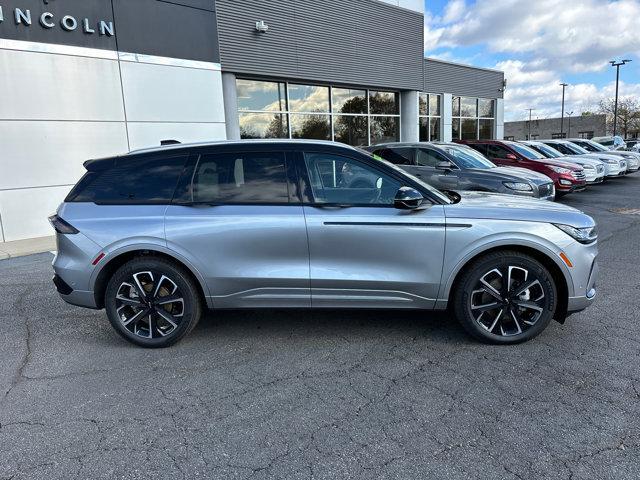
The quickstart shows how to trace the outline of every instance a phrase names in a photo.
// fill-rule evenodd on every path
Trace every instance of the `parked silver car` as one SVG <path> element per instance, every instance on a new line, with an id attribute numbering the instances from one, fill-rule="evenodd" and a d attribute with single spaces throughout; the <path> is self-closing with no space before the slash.
<path id="1" fill-rule="evenodd" d="M 50 220 L 57 233 L 54 282 L 64 301 L 84 307 L 103 308 L 116 331 L 131 342 L 146 347 L 164 347 L 179 341 L 196 325 L 204 309 L 296 307 L 335 308 L 450 309 L 472 335 L 486 342 L 513 343 L 528 340 L 545 329 L 553 317 L 562 323 L 569 314 L 589 307 L 596 295 L 597 237 L 594 219 L 573 208 L 541 200 L 475 192 L 446 195 L 384 160 L 377 160 L 363 151 L 334 142 L 288 141 L 247 141 L 168 146 L 85 163 L 86 173 Z"/>

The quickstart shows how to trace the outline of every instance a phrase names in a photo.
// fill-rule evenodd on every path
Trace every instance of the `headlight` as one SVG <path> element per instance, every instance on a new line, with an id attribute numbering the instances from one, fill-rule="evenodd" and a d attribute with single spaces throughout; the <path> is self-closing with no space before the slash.
<path id="1" fill-rule="evenodd" d="M 531 185 L 527 183 L 519 182 L 503 182 L 503 183 L 507 188 L 518 191 L 532 191 L 533 189 Z"/>
<path id="2" fill-rule="evenodd" d="M 619 164 L 618 160 L 612 159 L 600 159 L 606 162 L 607 164 L 618 165 L 620 165 Z"/>
<path id="3" fill-rule="evenodd" d="M 593 170 L 595 169 L 594 166 L 586 164 L 582 167 L 586 170 Z"/>
<path id="4" fill-rule="evenodd" d="M 555 166 L 546 166 L 550 169 L 557 173 L 562 174 L 566 174 L 571 172 L 571 170 L 566 168 Z"/>
<path id="5" fill-rule="evenodd" d="M 568 225 L 558 224 L 553 224 L 558 228 L 573 238 L 577 241 L 584 244 L 588 244 L 592 243 L 597 240 L 597 231 L 596 227 L 576 228 Z"/>

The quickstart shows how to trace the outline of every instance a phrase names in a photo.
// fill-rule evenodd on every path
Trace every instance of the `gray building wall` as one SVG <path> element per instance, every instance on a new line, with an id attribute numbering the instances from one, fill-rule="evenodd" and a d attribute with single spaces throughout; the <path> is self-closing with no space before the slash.
<path id="1" fill-rule="evenodd" d="M 274 77 L 397 89 L 421 90 L 423 86 L 423 17 L 420 13 L 373 0 L 272 0 L 267 2 L 259 0 L 216 0 L 222 70 L 234 73 L 266 77 Z M 264 20 L 270 28 L 267 33 L 256 33 L 255 22 Z"/>
<path id="2" fill-rule="evenodd" d="M 202 61 L 219 63 L 216 26 L 215 0 L 57 0 L 46 3 L 41 0 L 0 0 L 3 19 L 0 23 L 0 39 L 64 45 Z M 60 22 L 65 15 L 71 15 L 77 22 L 77 28 L 69 32 L 62 28 Z M 99 26 L 100 20 L 113 25 L 115 35 L 102 35 Z M 27 25 L 25 21 L 15 22 L 15 8 L 26 14 L 30 13 L 31 25 Z M 53 14 L 47 21 L 55 25 L 51 28 L 44 28 L 40 23 L 41 15 L 46 12 Z M 86 18 L 93 33 L 86 33 L 84 23 Z"/>
<path id="3" fill-rule="evenodd" d="M 606 136 L 606 115 L 590 115 L 588 116 L 565 116 L 564 121 L 564 132 L 568 138 L 579 136 L 580 132 L 593 132 L 593 136 Z M 551 139 L 553 135 L 561 133 L 561 118 L 551 118 L 549 119 L 535 119 L 531 121 L 531 134 L 533 139 L 537 138 L 542 139 Z M 529 133 L 529 120 L 521 121 L 504 122 L 505 129 L 504 134 L 505 138 L 517 140 L 526 140 Z"/>
<path id="4" fill-rule="evenodd" d="M 503 86 L 504 76 L 503 72 L 447 62 L 430 58 L 426 58 L 423 63 L 424 71 L 424 78 L 423 91 L 434 93 L 446 92 L 456 96 L 465 96 L 487 98 L 503 98 Z"/>

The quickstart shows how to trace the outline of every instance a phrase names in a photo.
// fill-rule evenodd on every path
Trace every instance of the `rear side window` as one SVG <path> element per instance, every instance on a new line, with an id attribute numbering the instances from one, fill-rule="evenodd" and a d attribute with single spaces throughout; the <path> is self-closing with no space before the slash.
<path id="1" fill-rule="evenodd" d="M 285 153 L 275 152 L 273 153 L 250 153 L 208 154 L 201 157 L 194 175 L 192 189 L 193 201 L 197 203 L 226 204 L 285 204 L 289 202 L 289 197 Z"/>
<path id="2" fill-rule="evenodd" d="M 104 170 L 96 171 L 89 171 L 67 197 L 66 202 L 93 202 L 99 204 L 169 204 L 173 197 L 176 186 L 188 157 L 186 154 L 179 156 L 171 156 L 136 158 L 126 157 L 118 158 L 113 166 Z"/>
<path id="3" fill-rule="evenodd" d="M 378 155 L 390 162 L 397 165 L 413 165 L 413 150 L 410 148 L 404 147 L 402 148 L 384 149 Z"/>

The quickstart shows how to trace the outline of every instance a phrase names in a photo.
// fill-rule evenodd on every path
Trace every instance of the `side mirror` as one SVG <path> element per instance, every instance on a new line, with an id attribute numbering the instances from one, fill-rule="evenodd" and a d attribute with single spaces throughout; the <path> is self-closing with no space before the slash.
<path id="1" fill-rule="evenodd" d="M 423 204 L 424 198 L 420 192 L 411 187 L 403 186 L 398 191 L 395 197 L 394 202 L 394 207 L 398 209 L 409 210 L 417 209 Z"/>
<path id="2" fill-rule="evenodd" d="M 511 153 L 507 153 L 505 158 L 511 160 L 517 161 L 518 160 L 517 156 Z"/>
<path id="3" fill-rule="evenodd" d="M 452 170 L 455 168 L 451 161 L 445 160 L 443 160 L 445 161 L 438 161 L 436 165 L 436 169 L 448 171 Z"/>

